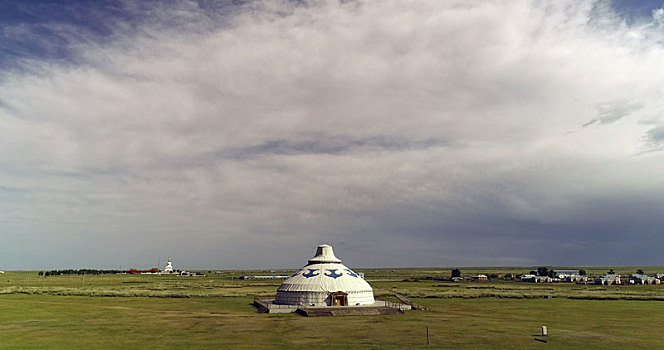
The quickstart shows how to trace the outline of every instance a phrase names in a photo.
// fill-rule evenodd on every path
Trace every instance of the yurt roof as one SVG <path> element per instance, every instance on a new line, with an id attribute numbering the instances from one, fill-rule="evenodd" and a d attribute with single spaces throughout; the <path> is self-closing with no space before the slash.
<path id="1" fill-rule="evenodd" d="M 278 291 L 321 292 L 333 292 L 338 291 L 351 292 L 372 291 L 371 286 L 362 278 L 340 262 L 342 261 L 335 256 L 331 246 L 324 244 L 317 247 L 315 256 L 309 260 L 307 265 L 289 278 L 279 287 Z"/>
<path id="2" fill-rule="evenodd" d="M 336 257 L 331 246 L 326 244 L 322 244 L 317 247 L 316 253 L 314 257 L 308 260 L 309 264 L 324 263 L 341 263 L 341 260 Z"/>

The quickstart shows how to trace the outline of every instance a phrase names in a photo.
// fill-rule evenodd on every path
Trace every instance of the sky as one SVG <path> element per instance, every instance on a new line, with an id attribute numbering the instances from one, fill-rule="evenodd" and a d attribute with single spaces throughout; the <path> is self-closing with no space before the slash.
<path id="1" fill-rule="evenodd" d="M 467 1 L 308 0 L 294 1 L 0 1 L 0 269 L 149 268 L 172 258 L 175 269 L 299 268 L 322 243 L 332 244 L 338 257 L 350 267 L 664 265 L 664 1 Z"/>

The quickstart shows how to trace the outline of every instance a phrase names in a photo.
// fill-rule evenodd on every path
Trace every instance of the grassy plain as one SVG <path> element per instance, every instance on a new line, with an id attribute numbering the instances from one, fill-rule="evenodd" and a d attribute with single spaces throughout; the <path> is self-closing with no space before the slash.
<path id="1" fill-rule="evenodd" d="M 0 349 L 86 348 L 111 349 L 140 349 L 156 347 L 170 349 L 234 348 L 299 349 L 323 348 L 340 349 L 467 348 L 664 348 L 664 329 L 661 324 L 664 313 L 664 286 L 583 286 L 571 284 L 541 285 L 509 282 L 481 283 L 447 283 L 429 280 L 405 283 L 403 279 L 449 276 L 449 269 L 357 269 L 365 273 L 379 299 L 391 299 L 396 292 L 407 296 L 417 303 L 429 307 L 424 311 L 410 311 L 403 315 L 324 318 L 307 318 L 293 314 L 258 314 L 251 304 L 254 295 L 272 297 L 281 281 L 236 280 L 237 276 L 248 273 L 261 274 L 269 271 L 228 271 L 203 277 L 136 275 L 64 276 L 38 277 L 36 272 L 8 272 L 0 276 Z M 462 269 L 464 274 L 510 272 L 511 268 L 476 269 Z M 542 325 L 549 326 L 549 336 L 545 338 L 537 336 Z M 426 326 L 430 329 L 430 346 L 426 345 Z M 609 271 L 598 267 L 598 273 Z"/>

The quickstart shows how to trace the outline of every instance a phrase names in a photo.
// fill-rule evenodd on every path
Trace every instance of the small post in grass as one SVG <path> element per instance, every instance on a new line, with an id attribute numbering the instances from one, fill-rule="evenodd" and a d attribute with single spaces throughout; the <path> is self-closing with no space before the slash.
<path id="1" fill-rule="evenodd" d="M 426 344 L 428 345 L 430 344 L 429 335 L 429 328 L 430 327 L 426 326 Z"/>
<path id="2" fill-rule="evenodd" d="M 548 335 L 548 331 L 547 326 L 542 326 L 542 336 L 546 336 Z"/>

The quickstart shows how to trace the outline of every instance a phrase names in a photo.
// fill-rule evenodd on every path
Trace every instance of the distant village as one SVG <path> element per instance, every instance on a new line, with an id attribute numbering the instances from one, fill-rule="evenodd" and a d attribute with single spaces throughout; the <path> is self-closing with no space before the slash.
<path id="1" fill-rule="evenodd" d="M 494 280 L 511 280 L 519 282 L 542 283 L 569 283 L 586 284 L 609 285 L 643 285 L 660 284 L 664 278 L 664 273 L 659 273 L 652 275 L 647 275 L 640 269 L 626 277 L 620 275 L 611 270 L 605 274 L 593 278 L 588 276 L 584 269 L 578 270 L 552 269 L 545 267 L 540 267 L 536 270 L 533 270 L 526 274 L 512 274 L 500 275 L 494 274 L 488 275 L 480 274 L 468 277 L 461 278 L 461 271 L 457 269 L 452 270 L 452 276 L 444 281 L 459 282 L 465 281 L 470 282 L 480 282 Z"/>
<path id="2" fill-rule="evenodd" d="M 167 264 L 163 270 L 159 270 L 158 268 L 153 268 L 145 270 L 136 269 L 120 270 L 108 270 L 86 269 L 70 269 L 62 270 L 40 271 L 38 276 L 76 275 L 88 275 L 111 274 L 137 274 L 160 275 L 174 275 L 190 277 L 203 277 L 207 275 L 197 272 L 191 272 L 183 270 L 178 270 L 173 268 L 170 256 L 167 263 Z"/>

